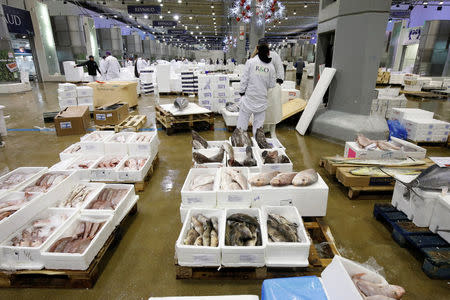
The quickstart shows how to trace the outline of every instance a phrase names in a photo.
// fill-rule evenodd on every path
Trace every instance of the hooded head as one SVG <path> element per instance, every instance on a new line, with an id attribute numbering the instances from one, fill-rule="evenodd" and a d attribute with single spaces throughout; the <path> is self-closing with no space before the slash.
<path id="1" fill-rule="evenodd" d="M 272 59 L 268 57 L 270 52 L 267 44 L 263 44 L 258 46 L 258 55 L 259 59 L 265 63 L 270 63 Z"/>
<path id="2" fill-rule="evenodd" d="M 107 51 L 106 54 L 106 56 L 110 56 L 111 54 L 111 52 Z"/>

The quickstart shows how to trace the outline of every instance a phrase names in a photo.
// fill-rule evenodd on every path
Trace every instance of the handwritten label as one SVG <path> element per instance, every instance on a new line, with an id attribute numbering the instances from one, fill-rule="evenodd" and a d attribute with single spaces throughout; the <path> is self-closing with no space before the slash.
<path id="1" fill-rule="evenodd" d="M 106 116 L 107 118 L 112 117 L 112 113 L 108 113 Z"/>
<path id="2" fill-rule="evenodd" d="M 239 261 L 242 262 L 250 263 L 254 263 L 258 260 L 257 259 L 256 255 L 248 254 L 241 254 L 239 257 Z"/>
<path id="3" fill-rule="evenodd" d="M 145 151 L 143 150 L 148 151 L 150 150 L 150 145 L 148 144 L 139 144 L 138 146 L 138 150 Z"/>
<path id="4" fill-rule="evenodd" d="M 243 197 L 239 195 L 229 195 L 228 197 L 228 201 L 231 202 L 241 202 L 243 201 Z"/>
<path id="5" fill-rule="evenodd" d="M 96 148 L 96 146 L 92 144 L 85 144 L 84 147 L 86 150 L 95 150 Z"/>
<path id="6" fill-rule="evenodd" d="M 217 259 L 215 255 L 207 254 L 203 254 L 201 255 L 193 255 L 193 259 L 195 263 L 213 263 L 217 261 Z"/>
<path id="7" fill-rule="evenodd" d="M 197 203 L 201 203 L 202 201 L 202 199 L 198 197 L 188 197 L 187 199 L 187 203 L 190 204 Z"/>
<path id="8" fill-rule="evenodd" d="M 269 167 L 273 170 L 280 170 L 280 166 L 276 165 L 272 165 Z"/>

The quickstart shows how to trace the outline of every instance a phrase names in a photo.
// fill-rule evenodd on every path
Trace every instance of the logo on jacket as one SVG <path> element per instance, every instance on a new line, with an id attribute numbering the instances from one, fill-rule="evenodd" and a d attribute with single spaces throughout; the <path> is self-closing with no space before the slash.
<path id="1" fill-rule="evenodd" d="M 269 72 L 269 68 L 268 67 L 260 66 L 256 66 L 256 71 L 262 73 L 267 73 Z"/>

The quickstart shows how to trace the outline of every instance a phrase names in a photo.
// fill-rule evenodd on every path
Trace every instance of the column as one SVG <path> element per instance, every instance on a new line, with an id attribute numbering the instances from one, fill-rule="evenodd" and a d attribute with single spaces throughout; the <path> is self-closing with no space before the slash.
<path id="1" fill-rule="evenodd" d="M 318 37 L 316 65 L 316 77 L 318 73 L 319 65 L 325 64 L 336 69 L 336 73 L 328 91 L 328 108 L 317 112 L 311 126 L 312 132 L 320 136 L 340 141 L 354 140 L 356 133 L 362 133 L 373 139 L 385 139 L 389 131 L 385 119 L 377 116 L 370 116 L 371 103 L 377 96 L 375 89 L 377 73 L 384 41 L 385 30 L 389 15 L 391 0 L 385 0 L 374 1 L 368 0 L 341 0 L 333 2 L 328 0 L 321 0 L 319 12 Z"/>
<path id="2" fill-rule="evenodd" d="M 26 9 L 30 11 L 30 13 L 35 34 L 34 39 L 34 49 L 36 52 L 41 77 L 43 81 L 64 81 L 64 76 L 61 75 L 57 56 L 55 43 L 48 11 L 47 5 L 35 0 L 25 0 Z"/>
<path id="3" fill-rule="evenodd" d="M 98 63 L 99 59 L 99 55 L 97 39 L 96 31 L 94 21 L 91 17 L 83 16 L 83 26 L 86 43 L 87 56 L 92 55 Z"/>
<path id="4" fill-rule="evenodd" d="M 252 53 L 257 45 L 258 45 L 258 40 L 264 37 L 265 33 L 265 22 L 260 23 L 262 24 L 257 24 L 257 19 L 252 17 L 251 20 L 250 24 L 249 45 L 249 49 L 250 53 Z M 256 14 L 256 0 L 252 0 L 252 13 L 254 17 Z"/>

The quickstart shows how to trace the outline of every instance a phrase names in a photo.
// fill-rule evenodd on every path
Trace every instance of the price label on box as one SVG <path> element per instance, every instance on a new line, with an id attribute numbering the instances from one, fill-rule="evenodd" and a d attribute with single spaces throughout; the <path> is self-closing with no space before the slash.
<path id="1" fill-rule="evenodd" d="M 60 124 L 60 128 L 63 129 L 71 129 L 72 127 L 71 122 L 61 122 Z"/>
<path id="2" fill-rule="evenodd" d="M 201 255 L 193 255 L 193 259 L 195 263 L 212 263 L 216 262 L 216 257 L 215 255 L 207 254 L 203 254 Z"/>
<path id="3" fill-rule="evenodd" d="M 250 263 L 254 263 L 258 260 L 257 259 L 256 255 L 248 254 L 241 254 L 239 257 L 239 261 L 242 262 Z"/>

